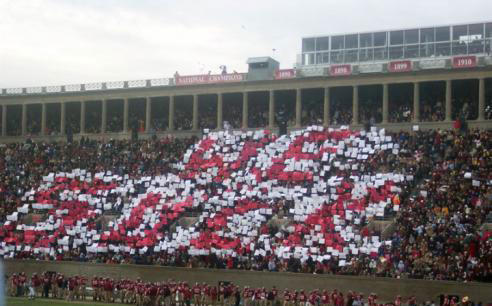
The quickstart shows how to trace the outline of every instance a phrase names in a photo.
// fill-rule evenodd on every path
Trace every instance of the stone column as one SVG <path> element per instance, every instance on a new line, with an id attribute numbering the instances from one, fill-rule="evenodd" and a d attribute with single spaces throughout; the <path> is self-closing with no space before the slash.
<path id="1" fill-rule="evenodd" d="M 63 135 L 65 134 L 66 126 L 66 104 L 65 102 L 61 102 L 60 105 L 60 134 Z"/>
<path id="2" fill-rule="evenodd" d="M 84 134 L 85 132 L 85 123 L 86 107 L 86 103 L 85 101 L 81 101 L 80 114 L 80 134 Z"/>
<path id="3" fill-rule="evenodd" d="M 22 136 L 26 135 L 27 131 L 27 106 L 24 102 L 22 105 L 22 109 L 21 126 L 21 130 Z"/>
<path id="4" fill-rule="evenodd" d="M 353 112 L 352 123 L 353 125 L 357 125 L 359 122 L 359 106 L 358 91 L 358 87 L 359 86 L 355 85 L 353 87 L 353 103 L 352 108 L 353 106 Z"/>
<path id="5" fill-rule="evenodd" d="M 244 129 L 248 128 L 248 92 L 243 92 L 243 96 L 242 113 L 242 128 Z"/>
<path id="6" fill-rule="evenodd" d="M 40 133 L 41 135 L 45 135 L 46 133 L 46 107 L 47 107 L 46 103 L 42 103 L 41 118 L 41 129 Z"/>
<path id="7" fill-rule="evenodd" d="M 275 127 L 275 94 L 274 90 L 270 90 L 269 93 L 269 128 L 272 129 Z"/>
<path id="8" fill-rule="evenodd" d="M 101 128 L 101 133 L 106 133 L 107 115 L 107 100 L 105 99 L 104 98 L 101 102 L 102 107 L 102 111 Z"/>
<path id="9" fill-rule="evenodd" d="M 6 105 L 2 105 L 2 135 L 4 138 L 7 134 L 7 107 Z"/>
<path id="10" fill-rule="evenodd" d="M 479 91 L 478 110 L 478 120 L 484 120 L 485 118 L 485 80 L 484 78 L 480 78 L 479 81 Z"/>
<path id="11" fill-rule="evenodd" d="M 217 96 L 217 124 L 216 129 L 222 129 L 223 127 L 223 95 L 222 93 L 218 93 Z"/>
<path id="12" fill-rule="evenodd" d="M 325 127 L 328 127 L 330 124 L 330 89 L 331 88 L 328 87 L 324 88 L 324 99 L 323 118 L 323 123 Z"/>
<path id="13" fill-rule="evenodd" d="M 416 123 L 420 121 L 420 86 L 419 82 L 414 82 L 413 85 L 414 89 L 413 90 L 413 122 Z"/>
<path id="14" fill-rule="evenodd" d="M 389 101 L 388 102 L 389 96 L 389 85 L 385 83 L 386 84 L 383 84 L 383 103 L 382 112 L 383 110 L 382 119 L 382 123 L 384 124 L 388 123 Z"/>
<path id="15" fill-rule="evenodd" d="M 198 130 L 199 126 L 198 125 L 198 96 L 199 95 L 195 94 L 193 96 L 193 111 L 192 128 L 194 130 Z"/>
<path id="16" fill-rule="evenodd" d="M 149 133 L 151 129 L 151 99 L 150 97 L 146 97 L 146 105 L 145 130 L 146 133 Z"/>
<path id="17" fill-rule="evenodd" d="M 445 104 L 445 121 L 451 121 L 452 119 L 451 112 L 452 114 L 452 104 L 451 106 L 452 98 L 452 81 L 450 80 L 446 80 L 446 85 Z"/>
<path id="18" fill-rule="evenodd" d="M 174 118 L 175 100 L 175 96 L 173 95 L 172 94 L 169 98 L 169 104 L 168 123 L 168 129 L 169 131 L 173 131 L 174 129 Z"/>
<path id="19" fill-rule="evenodd" d="M 128 98 L 125 98 L 123 102 L 124 103 L 123 114 L 123 132 L 128 132 L 129 120 L 128 122 L 129 110 L 129 102 Z"/>
<path id="20" fill-rule="evenodd" d="M 295 126 L 296 128 L 300 128 L 302 124 L 302 92 L 300 88 L 296 89 L 296 119 Z"/>

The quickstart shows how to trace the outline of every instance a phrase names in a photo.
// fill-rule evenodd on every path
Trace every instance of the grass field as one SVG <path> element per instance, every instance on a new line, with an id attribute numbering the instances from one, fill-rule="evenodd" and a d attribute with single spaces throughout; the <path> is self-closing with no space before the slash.
<path id="1" fill-rule="evenodd" d="M 71 302 L 59 300 L 49 299 L 41 299 L 39 298 L 34 300 L 30 300 L 26 298 L 22 298 L 8 297 L 6 305 L 8 306 L 12 305 L 21 306 L 35 305 L 36 306 L 56 306 L 79 305 L 98 305 L 103 306 L 108 305 L 117 306 L 121 306 L 125 305 L 128 306 L 128 304 L 124 304 L 114 303 L 109 304 L 105 303 L 88 301 L 82 302 L 84 301 L 75 301 Z"/>

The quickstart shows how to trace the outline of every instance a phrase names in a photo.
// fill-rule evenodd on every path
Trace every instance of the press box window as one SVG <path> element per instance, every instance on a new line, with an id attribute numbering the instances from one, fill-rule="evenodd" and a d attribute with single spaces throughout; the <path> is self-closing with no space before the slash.
<path id="1" fill-rule="evenodd" d="M 302 47 L 303 52 L 308 52 L 315 51 L 315 39 L 313 38 L 306 38 L 302 40 L 304 41 L 303 42 Z"/>
<path id="2" fill-rule="evenodd" d="M 316 51 L 324 51 L 329 50 L 329 38 L 327 37 L 316 38 Z"/>

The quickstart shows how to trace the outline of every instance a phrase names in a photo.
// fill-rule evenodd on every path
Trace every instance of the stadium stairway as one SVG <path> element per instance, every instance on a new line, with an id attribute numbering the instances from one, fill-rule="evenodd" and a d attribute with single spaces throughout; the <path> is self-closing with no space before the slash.
<path id="1" fill-rule="evenodd" d="M 368 223 L 367 227 L 371 232 L 376 233 L 386 240 L 390 240 L 390 239 L 394 232 L 396 228 L 395 218 L 393 216 L 393 218 L 382 220 L 373 219 Z"/>
<path id="2" fill-rule="evenodd" d="M 187 228 L 191 227 L 196 224 L 199 218 L 196 216 L 186 216 L 179 218 L 175 223 L 175 225 L 181 226 L 183 228 Z"/>
<path id="3" fill-rule="evenodd" d="M 115 222 L 116 220 L 119 216 L 115 214 L 105 214 L 96 219 L 96 224 L 100 224 L 98 225 L 105 231 L 110 230 L 111 228 L 109 225 L 110 222 Z"/>
<path id="4" fill-rule="evenodd" d="M 34 213 L 30 213 L 23 216 L 21 218 L 20 223 L 22 223 L 28 226 L 34 225 L 38 222 L 43 221 L 47 218 L 47 215 L 45 214 Z"/>
<path id="5" fill-rule="evenodd" d="M 267 226 L 269 227 L 286 228 L 293 223 L 292 220 L 292 219 L 287 218 L 283 218 L 282 214 L 280 213 L 275 215 L 267 222 Z"/>
<path id="6" fill-rule="evenodd" d="M 185 212 L 184 215 L 175 220 L 170 224 L 169 229 L 169 233 L 175 233 L 177 228 L 179 227 L 183 229 L 187 229 L 193 226 L 198 222 L 199 218 L 199 214 L 195 212 Z"/>

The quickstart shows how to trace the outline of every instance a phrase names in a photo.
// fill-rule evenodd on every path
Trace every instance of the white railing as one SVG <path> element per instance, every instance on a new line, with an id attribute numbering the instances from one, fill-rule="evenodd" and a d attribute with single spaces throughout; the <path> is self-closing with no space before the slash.
<path id="1" fill-rule="evenodd" d="M 81 84 L 73 84 L 69 85 L 65 85 L 65 91 L 68 92 L 77 92 L 81 91 L 82 87 Z"/>
<path id="2" fill-rule="evenodd" d="M 67 92 L 80 92 L 91 91 L 114 90 L 129 88 L 138 88 L 155 87 L 170 86 L 174 83 L 172 78 L 159 78 L 155 79 L 122 81 L 100 82 L 81 84 L 74 84 L 54 86 L 17 88 L 10 88 L 0 89 L 0 96 L 19 95 L 51 94 Z"/>
<path id="3" fill-rule="evenodd" d="M 8 94 L 22 94 L 23 92 L 23 88 L 8 88 L 4 91 Z"/>
<path id="4" fill-rule="evenodd" d="M 159 79 L 151 79 L 150 82 L 149 81 L 151 87 L 164 86 L 169 86 L 170 84 L 171 79 L 167 78 L 163 78 Z"/>
<path id="5" fill-rule="evenodd" d="M 62 91 L 62 86 L 47 86 L 46 88 L 46 92 L 49 93 L 57 93 Z"/>
<path id="6" fill-rule="evenodd" d="M 128 86 L 128 88 L 139 88 L 146 87 L 147 85 L 147 81 L 145 80 L 132 80 L 127 82 Z"/>
<path id="7" fill-rule="evenodd" d="M 125 87 L 125 82 L 123 81 L 116 81 L 112 82 L 107 82 L 106 85 L 106 89 L 121 89 Z"/>
<path id="8" fill-rule="evenodd" d="M 98 90 L 102 90 L 103 86 L 103 83 L 87 83 L 89 84 L 85 84 L 85 86 L 84 86 L 86 91 Z"/>
<path id="9" fill-rule="evenodd" d="M 31 94 L 43 93 L 42 92 L 43 88 L 41 87 L 30 87 L 26 88 L 26 93 Z"/>

